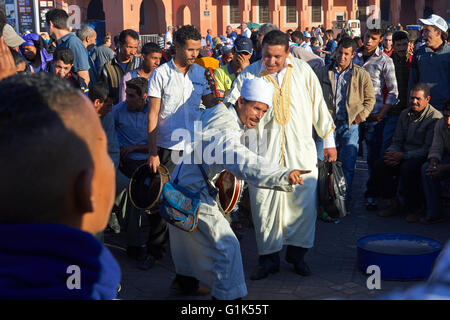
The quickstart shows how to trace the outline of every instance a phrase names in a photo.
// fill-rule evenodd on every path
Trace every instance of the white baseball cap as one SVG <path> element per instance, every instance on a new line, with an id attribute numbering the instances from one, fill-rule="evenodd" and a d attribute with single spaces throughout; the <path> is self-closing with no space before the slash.
<path id="1" fill-rule="evenodd" d="M 429 25 L 434 26 L 438 28 L 444 32 L 447 32 L 448 28 L 448 26 L 445 20 L 441 17 L 437 15 L 433 14 L 431 16 L 426 19 L 419 19 L 420 22 L 425 25 Z"/>

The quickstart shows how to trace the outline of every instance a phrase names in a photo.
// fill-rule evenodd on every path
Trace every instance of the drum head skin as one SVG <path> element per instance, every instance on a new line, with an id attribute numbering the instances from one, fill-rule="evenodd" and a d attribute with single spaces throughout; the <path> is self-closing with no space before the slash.
<path id="1" fill-rule="evenodd" d="M 158 169 L 157 174 L 152 171 L 147 163 L 145 163 L 137 168 L 130 179 L 129 192 L 130 200 L 135 207 L 139 209 L 148 210 L 155 206 L 159 199 L 164 183 L 169 181 L 169 174 L 167 169 L 161 165 Z"/>

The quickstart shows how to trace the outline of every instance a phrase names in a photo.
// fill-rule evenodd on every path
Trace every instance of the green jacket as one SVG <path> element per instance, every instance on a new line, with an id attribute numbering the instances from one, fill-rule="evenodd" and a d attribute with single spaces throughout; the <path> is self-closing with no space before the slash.
<path id="1" fill-rule="evenodd" d="M 372 111 L 376 100 L 375 97 L 373 85 L 368 72 L 361 67 L 351 62 L 350 69 L 351 72 L 349 84 L 347 87 L 346 100 L 346 105 L 349 127 L 353 122 L 358 114 L 361 118 L 364 122 Z M 330 64 L 321 68 L 317 72 L 318 78 L 321 84 L 324 98 L 330 112 L 334 120 L 336 116 L 336 107 L 334 104 L 334 95 L 335 91 L 334 74 L 333 70 L 334 64 Z"/>
<path id="2" fill-rule="evenodd" d="M 437 121 L 443 117 L 441 113 L 429 104 L 428 104 L 421 114 L 417 115 L 409 108 L 402 111 L 399 117 L 391 146 L 386 149 L 403 153 L 403 159 L 418 158 L 422 157 L 426 158 L 433 140 L 434 128 Z"/>

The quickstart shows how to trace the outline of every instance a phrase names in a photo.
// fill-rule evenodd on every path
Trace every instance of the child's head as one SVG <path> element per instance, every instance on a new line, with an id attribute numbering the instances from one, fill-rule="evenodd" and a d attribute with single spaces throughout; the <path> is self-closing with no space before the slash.
<path id="1" fill-rule="evenodd" d="M 314 47 L 318 45 L 318 41 L 316 37 L 312 37 L 310 41 L 311 41 L 311 46 L 312 46 Z"/>

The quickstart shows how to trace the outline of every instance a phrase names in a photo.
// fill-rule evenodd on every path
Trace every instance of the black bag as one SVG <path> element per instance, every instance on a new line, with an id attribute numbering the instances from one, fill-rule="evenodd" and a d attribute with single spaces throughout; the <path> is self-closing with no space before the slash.
<path id="1" fill-rule="evenodd" d="M 347 193 L 347 186 L 342 168 L 342 163 L 338 161 L 328 162 L 325 160 L 323 161 L 319 160 L 318 165 L 318 191 L 319 205 L 323 207 L 330 217 L 335 218 L 341 218 L 347 215 L 346 205 Z"/>

